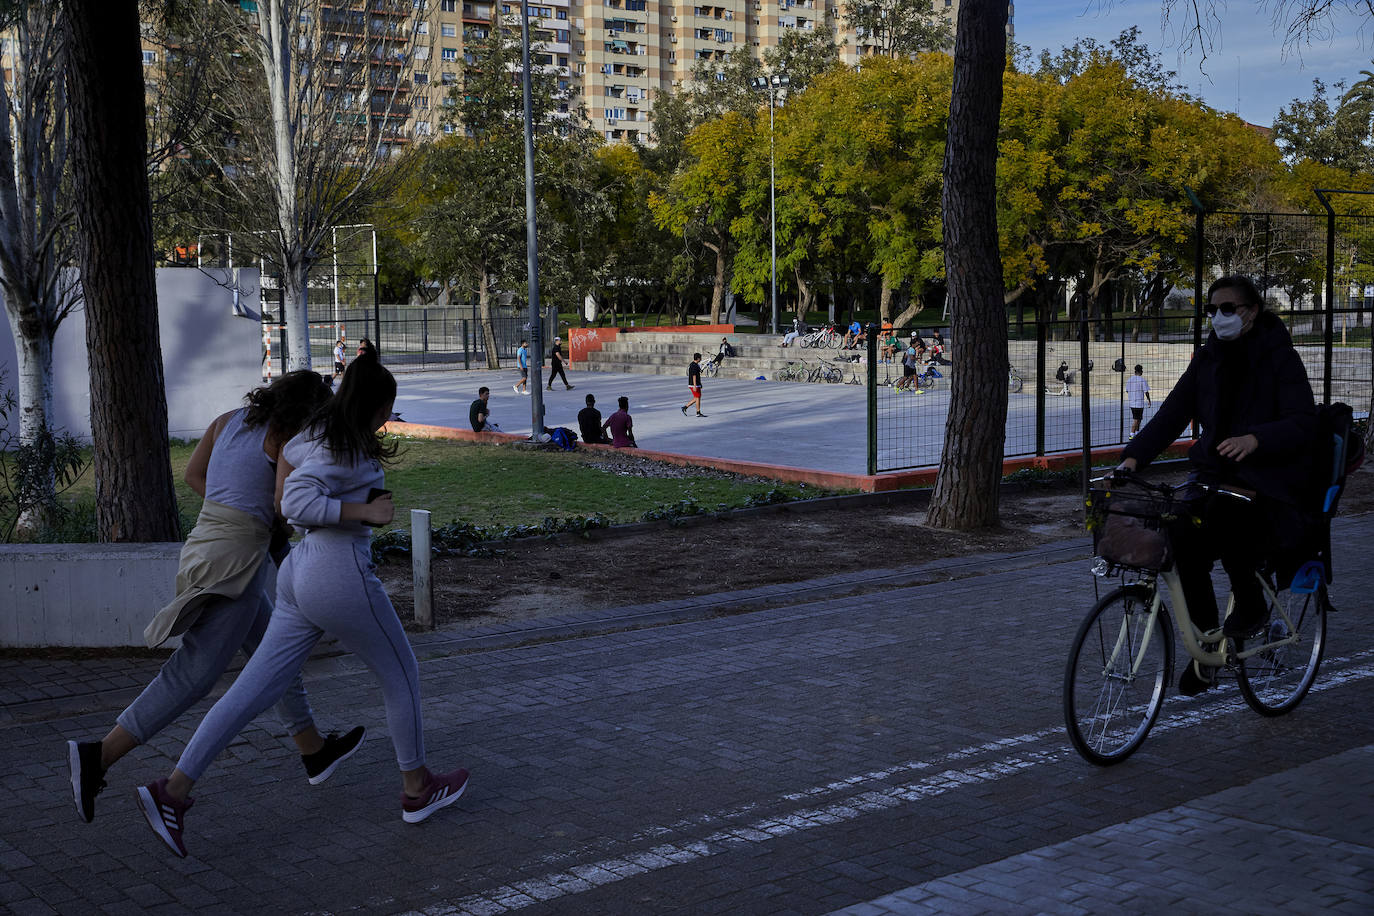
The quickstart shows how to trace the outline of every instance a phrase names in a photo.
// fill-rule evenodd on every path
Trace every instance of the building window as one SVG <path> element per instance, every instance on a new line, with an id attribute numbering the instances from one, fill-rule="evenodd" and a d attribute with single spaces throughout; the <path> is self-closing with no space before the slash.
<path id="1" fill-rule="evenodd" d="M 557 29 L 555 32 L 555 41 L 566 43 L 570 40 L 570 34 L 568 29 Z"/>
<path id="2" fill-rule="evenodd" d="M 142 50 L 142 62 L 144 66 L 150 66 L 156 63 L 157 57 L 156 52 L 152 50 Z"/>
<path id="3" fill-rule="evenodd" d="M 559 55 L 558 60 L 558 65 L 565 68 L 569 66 L 569 58 L 565 55 Z"/>
<path id="4" fill-rule="evenodd" d="M 416 23 L 416 33 L 420 35 L 427 35 L 429 32 L 429 23 L 426 21 L 420 21 Z"/>
<path id="5" fill-rule="evenodd" d="M 441 26 L 441 37 L 456 37 L 456 26 L 451 23 L 443 23 Z"/>
<path id="6" fill-rule="evenodd" d="M 418 121 L 415 125 L 415 131 L 416 135 L 424 135 L 426 136 L 431 134 L 431 124 L 427 121 Z"/>
<path id="7" fill-rule="evenodd" d="M 442 60 L 448 62 L 457 60 L 457 49 L 446 47 L 442 49 Z"/>
<path id="8" fill-rule="evenodd" d="M 414 48 L 414 56 L 417 61 L 429 60 L 430 55 L 430 50 L 429 46 L 419 45 Z"/>
<path id="9" fill-rule="evenodd" d="M 456 10 L 457 0 L 440 0 L 440 12 L 455 12 Z"/>
<path id="10" fill-rule="evenodd" d="M 566 9 L 560 9 L 562 8 L 556 10 L 556 20 L 568 21 L 568 13 Z"/>

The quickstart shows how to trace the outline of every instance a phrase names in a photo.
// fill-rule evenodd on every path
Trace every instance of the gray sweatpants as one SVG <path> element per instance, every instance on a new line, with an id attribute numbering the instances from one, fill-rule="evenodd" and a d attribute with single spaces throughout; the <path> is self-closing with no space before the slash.
<path id="1" fill-rule="evenodd" d="M 181 644 L 164 664 L 156 677 L 117 718 L 117 723 L 131 733 L 140 744 L 145 743 L 207 694 L 224 672 L 239 648 L 251 657 L 261 643 L 272 613 L 272 605 L 265 591 L 271 560 L 265 557 L 255 577 L 237 599 L 217 599 L 206 607 L 192 626 L 182 635 Z M 298 676 L 286 686 L 275 711 L 290 735 L 296 735 L 314 723 L 302 681 Z"/>
<path id="2" fill-rule="evenodd" d="M 331 529 L 319 529 L 308 534 L 289 555 L 279 575 L 276 607 L 261 644 L 229 691 L 210 710 L 180 757 L 177 767 L 195 781 L 244 726 L 280 697 L 325 631 L 337 636 L 344 647 L 360 657 L 381 683 L 388 725 L 400 769 L 409 771 L 424 765 L 423 733 L 418 665 L 403 628 L 371 564 L 369 538 Z"/>

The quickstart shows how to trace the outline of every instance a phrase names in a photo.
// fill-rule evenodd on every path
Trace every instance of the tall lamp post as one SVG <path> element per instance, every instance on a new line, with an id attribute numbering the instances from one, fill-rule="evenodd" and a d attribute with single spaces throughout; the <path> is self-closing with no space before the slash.
<path id="1" fill-rule="evenodd" d="M 788 75 L 775 73 L 770 77 L 751 77 L 751 85 L 757 90 L 764 90 L 768 91 L 770 124 L 770 225 L 771 267 L 771 328 L 773 335 L 779 333 L 779 314 L 777 297 L 776 240 L 776 211 L 775 200 L 776 194 L 774 144 L 774 123 L 775 95 L 778 91 L 786 89 L 790 83 Z"/>
<path id="2" fill-rule="evenodd" d="M 521 38 L 526 207 L 528 305 L 531 351 L 528 379 L 531 396 L 532 440 L 538 442 L 543 432 L 543 393 L 541 371 L 543 355 L 543 337 L 538 270 L 538 247 L 536 211 L 534 132 L 532 98 L 529 23 L 530 13 L 528 0 L 521 0 Z"/>

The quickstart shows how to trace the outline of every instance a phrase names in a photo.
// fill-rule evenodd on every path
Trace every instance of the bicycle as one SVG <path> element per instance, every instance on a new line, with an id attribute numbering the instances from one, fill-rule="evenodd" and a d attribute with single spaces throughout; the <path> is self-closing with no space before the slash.
<path id="1" fill-rule="evenodd" d="M 789 381 L 800 380 L 802 369 L 798 362 L 794 361 L 787 363 L 783 368 L 775 371 L 773 375 L 773 380 L 778 381 Z"/>
<path id="2" fill-rule="evenodd" d="M 803 348 L 812 348 L 816 349 L 827 348 L 836 349 L 842 344 L 842 338 L 833 325 L 826 325 L 800 337 L 797 343 Z"/>
<path id="3" fill-rule="evenodd" d="M 1097 601 L 1078 629 L 1064 674 L 1063 705 L 1067 730 L 1077 752 L 1089 762 L 1103 766 L 1122 762 L 1138 749 L 1157 720 L 1173 677 L 1174 637 L 1166 619 L 1171 612 L 1190 663 L 1234 675 L 1245 702 L 1260 715 L 1275 716 L 1289 712 L 1301 702 L 1313 684 L 1323 656 L 1329 604 L 1325 561 L 1311 560 L 1301 566 L 1288 588 L 1277 588 L 1267 567 L 1256 571 L 1269 612 L 1269 624 L 1263 635 L 1247 642 L 1227 639 L 1220 627 L 1202 633 L 1192 623 L 1178 573 L 1170 555 L 1167 525 L 1179 518 L 1199 489 L 1227 498 L 1249 500 L 1249 495 L 1223 487 L 1154 485 L 1121 472 L 1093 482 L 1107 486 L 1090 490 L 1088 504 L 1099 558 L 1093 570 L 1099 576 L 1121 575 L 1126 582 Z M 1225 616 L 1235 609 L 1232 595 L 1225 606 Z"/>
<path id="4" fill-rule="evenodd" d="M 811 382 L 820 381 L 833 384 L 843 382 L 843 369 L 825 360 L 821 360 L 822 364 L 813 372 L 810 378 Z"/>

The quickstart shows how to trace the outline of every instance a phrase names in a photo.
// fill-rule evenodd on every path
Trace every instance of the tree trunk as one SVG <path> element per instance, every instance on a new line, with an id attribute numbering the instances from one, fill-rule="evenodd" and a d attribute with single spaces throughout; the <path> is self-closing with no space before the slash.
<path id="1" fill-rule="evenodd" d="M 484 266 L 479 272 L 479 292 L 478 299 L 480 327 L 482 331 L 488 369 L 500 369 L 500 363 L 497 340 L 495 332 L 490 291 L 492 279 Z"/>
<path id="2" fill-rule="evenodd" d="M 52 338 L 37 317 L 39 310 L 31 304 L 18 301 L 22 293 L 13 289 L 6 289 L 5 294 L 11 327 L 16 345 L 18 402 L 20 407 L 18 429 L 19 441 L 22 445 L 40 447 L 49 440 L 53 405 Z M 50 458 L 39 465 L 40 479 L 35 490 L 25 494 L 26 507 L 21 512 L 15 525 L 15 534 L 21 540 L 29 540 L 42 528 L 56 499 L 55 470 Z M 17 313 L 32 316 L 32 320 L 21 319 Z"/>
<path id="3" fill-rule="evenodd" d="M 805 278 L 800 269 L 794 269 L 794 275 L 797 283 L 798 295 L 796 306 L 796 314 L 805 322 L 805 315 L 812 307 L 815 295 L 812 286 Z"/>
<path id="4" fill-rule="evenodd" d="M 728 268 L 728 262 L 726 252 L 726 243 L 722 241 L 719 245 L 706 245 L 715 252 L 715 272 L 710 310 L 711 324 L 719 324 L 726 290 Z"/>
<path id="5" fill-rule="evenodd" d="M 73 183 L 79 232 L 78 247 L 85 303 L 98 538 L 103 542 L 172 541 L 181 536 L 169 457 L 166 398 L 160 346 L 146 158 L 146 127 L 137 0 L 67 0 L 62 6 L 68 53 L 66 73 L 72 128 Z"/>
<path id="6" fill-rule="evenodd" d="M 893 288 L 886 274 L 884 273 L 881 280 L 880 299 L 880 313 L 881 321 L 885 322 L 891 320 L 892 316 Z"/>
<path id="7" fill-rule="evenodd" d="M 1008 5 L 1000 0 L 965 0 L 959 5 L 948 135 L 943 167 L 943 242 L 951 308 L 951 342 L 959 346 L 960 358 L 952 368 L 951 398 L 940 465 L 926 522 L 936 527 L 962 530 L 997 525 L 999 490 L 1003 467 L 1007 405 L 1006 367 L 1008 363 L 1007 332 L 995 205 L 996 138 L 1000 119 Z"/>
<path id="8" fill-rule="evenodd" d="M 307 370 L 312 367 L 308 313 L 308 266 L 287 260 L 281 281 L 282 303 L 282 322 L 285 326 L 287 351 L 286 371 Z"/>

